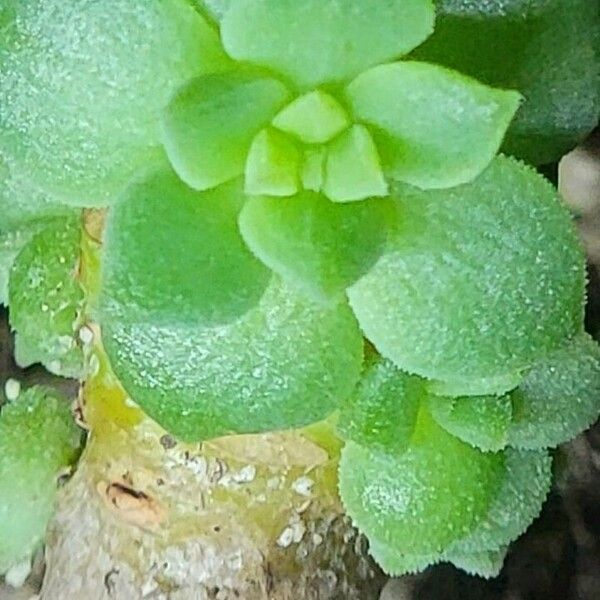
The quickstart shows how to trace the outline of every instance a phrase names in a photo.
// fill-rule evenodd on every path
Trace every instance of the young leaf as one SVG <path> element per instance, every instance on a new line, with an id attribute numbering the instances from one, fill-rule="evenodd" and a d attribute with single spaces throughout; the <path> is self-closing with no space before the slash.
<path id="1" fill-rule="evenodd" d="M 325 196 L 309 191 L 304 191 L 289 199 L 263 197 L 250 199 L 240 214 L 240 228 L 247 245 L 266 265 L 292 284 L 299 287 L 317 301 L 328 301 L 333 298 L 340 299 L 346 287 L 353 283 L 375 263 L 383 250 L 387 238 L 388 220 L 391 210 L 389 204 L 381 200 L 368 200 L 362 203 L 340 204 L 330 202 Z"/>
<path id="2" fill-rule="evenodd" d="M 4 231 L 0 230 L 0 303 L 8 307 L 8 286 L 10 271 L 17 256 L 22 249 L 36 232 L 37 228 L 33 226 Z"/>
<path id="3" fill-rule="evenodd" d="M 77 326 L 84 300 L 83 292 L 76 278 L 79 257 L 80 239 L 80 224 L 77 215 L 66 219 L 56 219 L 50 222 L 25 245 L 16 258 L 10 274 L 9 283 L 10 324 L 15 333 L 15 357 L 18 364 L 23 368 L 40 361 L 50 372 L 67 377 L 78 377 L 82 376 L 83 356 L 77 342 Z"/>
<path id="4" fill-rule="evenodd" d="M 442 551 L 458 539 L 467 535 L 487 513 L 502 479 L 504 471 L 502 455 L 481 452 L 460 441 L 440 428 L 422 405 L 418 424 L 408 449 L 399 454 L 387 453 L 350 442 L 343 449 L 339 473 L 341 497 L 347 511 L 356 526 L 374 543 L 407 551 L 414 555 L 428 556 Z"/>
<path id="5" fill-rule="evenodd" d="M 367 128 L 361 125 L 355 125 L 331 143 L 328 149 L 325 167 L 325 175 L 323 191 L 332 201 L 343 202 L 362 200 L 366 198 L 387 196 L 389 191 L 388 184 L 383 173 L 377 148 Z"/>
<path id="6" fill-rule="evenodd" d="M 438 0 L 438 17 L 434 34 L 413 53 L 415 58 L 449 66 L 493 86 L 520 90 L 525 99 L 507 133 L 503 150 L 534 164 L 543 164 L 557 161 L 581 140 L 597 125 L 600 108 L 598 85 L 600 74 L 600 54 L 597 50 L 600 18 L 597 2 L 586 0 L 497 0 L 481 2 L 476 0 Z"/>
<path id="7" fill-rule="evenodd" d="M 351 304 L 365 333 L 383 355 L 393 360 L 401 369 L 433 379 L 451 383 L 457 395 L 479 395 L 502 393 L 507 389 L 481 389 L 480 380 L 512 381 L 515 375 L 561 344 L 564 339 L 581 330 L 585 279 L 583 253 L 569 214 L 552 186 L 536 173 L 510 159 L 500 157 L 473 183 L 448 190 L 424 192 L 405 189 L 397 193 L 398 225 L 388 244 L 388 250 L 368 273 L 348 290 Z"/>
<path id="8" fill-rule="evenodd" d="M 253 139 L 272 119 L 289 98 L 289 93 L 284 84 L 270 77 L 253 75 L 241 72 L 203 76 L 192 81 L 179 91 L 168 107 L 163 118 L 163 142 L 171 163 L 181 178 L 190 186 L 199 190 L 205 190 L 231 180 L 243 174 L 246 161 Z"/>
<path id="9" fill-rule="evenodd" d="M 600 349 L 597 343 L 586 334 L 580 334 L 568 343 L 536 363 L 518 388 L 511 394 L 513 405 L 514 418 L 508 433 L 510 444 L 517 447 L 533 449 L 556 446 L 573 438 L 583 430 L 590 426 L 600 415 Z"/>
<path id="10" fill-rule="evenodd" d="M 379 359 L 367 367 L 356 390 L 343 405 L 337 427 L 343 438 L 364 446 L 394 453 L 404 450 L 409 444 L 417 425 L 417 418 L 420 405 L 426 393 L 424 381 L 400 371 L 389 360 Z"/>
<path id="11" fill-rule="evenodd" d="M 65 202 L 78 205 L 104 205 L 112 202 L 137 170 L 155 157 L 159 144 L 157 123 L 159 115 L 176 89 L 192 77 L 224 68 L 229 62 L 222 52 L 216 32 L 186 0 L 164 0 L 157 2 L 142 0 L 104 0 L 100 3 L 87 0 L 33 0 L 15 3 L 15 13 L 0 42 L 0 145 L 14 161 L 19 177 L 27 177 L 40 189 Z"/>
<path id="12" fill-rule="evenodd" d="M 292 141 L 282 134 L 272 129 L 267 128 L 261 131 L 254 139 L 250 148 L 245 168 L 245 192 L 250 195 L 284 196 L 291 196 L 298 192 L 300 171 L 300 153 Z"/>
<path id="13" fill-rule="evenodd" d="M 301 141 L 307 144 L 323 144 L 331 140 L 349 126 L 349 119 L 343 107 L 330 95 L 320 90 L 316 90 L 309 93 L 302 95 L 281 111 L 273 120 L 273 125 L 277 128 L 296 137 Z"/>
<path id="14" fill-rule="evenodd" d="M 69 466 L 77 458 L 80 434 L 71 417 L 68 403 L 47 388 L 35 387 L 21 393 L 17 400 L 2 407 L 0 415 L 0 532 L 0 574 L 30 557 L 43 540 L 47 523 L 52 513 L 57 486 L 57 478 L 63 469 Z"/>
<path id="15" fill-rule="evenodd" d="M 235 318 L 256 305 L 269 281 L 270 273 L 246 248 L 238 230 L 237 218 L 245 197 L 239 181 L 205 192 L 197 192 L 187 187 L 169 169 L 154 173 L 128 189 L 122 202 L 112 209 L 108 219 L 104 246 L 101 309 L 104 322 L 126 310 L 131 319 L 146 321 L 150 324 L 181 323 L 189 326 L 214 324 Z"/>
<path id="16" fill-rule="evenodd" d="M 525 451 L 509 449 L 504 452 L 505 460 L 505 473 L 500 487 L 495 496 L 487 514 L 467 536 L 454 544 L 449 552 L 460 555 L 484 552 L 494 552 L 504 547 L 519 537 L 539 514 L 551 486 L 552 476 L 552 460 L 547 451 Z"/>
<path id="17" fill-rule="evenodd" d="M 300 89 L 311 89 L 323 84 L 347 79 L 374 65 L 400 57 L 421 43 L 433 31 L 434 9 L 431 0 L 404 0 L 398 3 L 385 0 L 373 0 L 367 3 L 360 0 L 338 0 L 332 3 L 316 0 L 233 0 L 221 23 L 222 41 L 228 54 L 238 60 L 250 62 L 273 69 L 290 78 Z"/>
<path id="18" fill-rule="evenodd" d="M 363 341 L 352 313 L 344 303 L 328 308 L 313 304 L 274 279 L 258 306 L 231 324 L 203 328 L 186 323 L 157 325 L 153 323 L 111 319 L 103 326 L 103 341 L 115 372 L 133 399 L 153 418 L 173 434 L 190 442 L 231 433 L 259 432 L 303 426 L 329 416 L 353 389 L 361 370 Z"/>
<path id="19" fill-rule="evenodd" d="M 458 73 L 435 65 L 419 62 L 399 62 L 375 67 L 359 75 L 346 89 L 346 95 L 356 117 L 375 128 L 374 135 L 386 170 L 391 177 L 423 189 L 452 187 L 472 180 L 488 165 L 498 150 L 507 128 L 519 105 L 520 95 L 516 92 L 490 88 Z"/>
<path id="20" fill-rule="evenodd" d="M 429 399 L 429 407 L 434 418 L 443 428 L 463 441 L 475 446 L 484 451 L 499 451 L 506 447 L 508 439 L 508 431 L 511 425 L 512 411 L 511 400 L 509 396 L 476 396 L 456 398 L 451 398 L 431 395 Z"/>

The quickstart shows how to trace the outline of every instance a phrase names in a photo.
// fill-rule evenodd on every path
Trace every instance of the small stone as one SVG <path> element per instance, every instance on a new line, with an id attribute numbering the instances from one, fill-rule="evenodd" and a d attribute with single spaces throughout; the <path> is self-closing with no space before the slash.
<path id="1" fill-rule="evenodd" d="M 21 588 L 25 583 L 31 571 L 31 561 L 29 557 L 28 558 L 10 568 L 5 575 L 5 582 L 13 588 Z"/>
<path id="2" fill-rule="evenodd" d="M 318 546 L 323 542 L 323 538 L 320 534 L 316 533 L 312 536 L 313 545 Z"/>
<path id="3" fill-rule="evenodd" d="M 295 523 L 291 526 L 292 532 L 292 541 L 295 543 L 299 543 L 303 537 L 306 532 L 306 526 L 302 521 L 298 521 L 300 522 Z"/>
<path id="4" fill-rule="evenodd" d="M 9 378 L 5 383 L 5 396 L 8 401 L 15 401 L 19 397 L 21 389 L 21 385 L 19 381 L 13 378 Z"/>
<path id="5" fill-rule="evenodd" d="M 233 480 L 237 483 L 250 483 L 255 479 L 256 475 L 256 467 L 253 465 L 248 465 L 243 468 L 237 473 L 233 475 Z"/>
<path id="6" fill-rule="evenodd" d="M 79 338 L 81 342 L 85 345 L 90 345 L 94 339 L 94 335 L 92 330 L 88 327 L 84 325 L 79 330 Z"/>
<path id="7" fill-rule="evenodd" d="M 292 489 L 300 495 L 305 496 L 310 496 L 311 494 L 314 481 L 307 477 L 301 477 L 292 483 Z"/>
<path id="8" fill-rule="evenodd" d="M 287 548 L 292 544 L 294 537 L 294 531 L 292 527 L 286 527 L 282 532 L 279 537 L 277 541 L 277 545 L 283 548 Z"/>

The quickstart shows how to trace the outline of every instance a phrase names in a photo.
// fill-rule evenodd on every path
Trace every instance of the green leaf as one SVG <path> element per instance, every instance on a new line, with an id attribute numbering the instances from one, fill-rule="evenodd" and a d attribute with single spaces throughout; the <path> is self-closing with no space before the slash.
<path id="1" fill-rule="evenodd" d="M 209 17 L 218 22 L 220 22 L 227 11 L 232 0 L 192 0 L 200 6 L 200 10 L 205 11 Z"/>
<path id="2" fill-rule="evenodd" d="M 8 305 L 8 286 L 10 271 L 17 256 L 22 249 L 36 232 L 36 226 L 32 226 L 4 231 L 0 230 L 0 304 Z"/>
<path id="3" fill-rule="evenodd" d="M 296 137 L 301 141 L 308 144 L 323 144 L 328 142 L 347 128 L 350 123 L 348 115 L 342 106 L 330 95 L 320 90 L 316 90 L 301 96 L 295 100 L 276 116 L 273 121 L 273 125 L 279 129 Z"/>
<path id="4" fill-rule="evenodd" d="M 66 219 L 55 219 L 33 236 L 18 254 L 11 271 L 9 281 L 10 324 L 15 333 L 15 357 L 18 364 L 23 368 L 40 361 L 50 372 L 67 377 L 82 377 L 83 357 L 77 342 L 78 327 L 84 300 L 84 294 L 76 278 L 79 258 L 80 238 L 80 225 L 77 215 Z"/>
<path id="5" fill-rule="evenodd" d="M 417 418 L 420 405 L 426 394 L 424 381 L 398 370 L 391 362 L 384 359 L 378 359 L 367 367 L 355 392 L 343 405 L 337 427 L 343 438 L 361 445 L 374 448 L 392 453 L 404 450 L 409 444 L 417 425 Z"/>
<path id="6" fill-rule="evenodd" d="M 15 14 L 0 42 L 0 146 L 14 161 L 18 176 L 30 179 L 36 187 L 63 202 L 85 206 L 110 204 L 133 175 L 157 155 L 159 144 L 159 115 L 176 89 L 193 76 L 225 68 L 229 63 L 220 46 L 217 33 L 186 0 L 164 0 L 157 2 L 142 0 L 104 0 L 100 3 L 87 0 L 33 0 L 15 3 Z"/>
<path id="7" fill-rule="evenodd" d="M 326 157 L 326 148 L 322 146 L 318 147 L 309 147 L 305 148 L 301 175 L 302 185 L 304 189 L 316 192 L 321 192 L 324 180 L 324 173 Z"/>
<path id="8" fill-rule="evenodd" d="M 391 177 L 423 189 L 452 187 L 472 180 L 488 165 L 498 150 L 507 128 L 519 105 L 520 96 L 517 92 L 493 89 L 460 74 L 438 66 L 421 62 L 400 62 L 376 67 L 359 75 L 346 89 L 346 96 L 357 118 L 376 128 L 374 135 L 386 170 Z"/>
<path id="9" fill-rule="evenodd" d="M 466 554 L 485 552 L 493 552 L 504 547 L 519 537 L 539 514 L 550 489 L 552 480 L 552 460 L 547 451 L 527 451 L 508 449 L 503 453 L 505 457 L 505 472 L 501 486 L 496 494 L 487 514 L 467 536 L 454 544 L 451 549 L 451 553 Z"/>
<path id="10" fill-rule="evenodd" d="M 389 204 L 378 199 L 352 204 L 339 204 L 331 202 L 323 196 L 309 191 L 304 191 L 289 199 L 263 197 L 250 199 L 240 214 L 240 228 L 243 236 L 250 249 L 271 269 L 318 301 L 340 300 L 345 289 L 370 269 L 383 251 L 387 237 L 388 219 L 391 212 Z"/>
<path id="11" fill-rule="evenodd" d="M 519 90 L 525 99 L 507 134 L 504 150 L 534 164 L 554 163 L 588 134 L 596 126 L 600 112 L 600 55 L 598 51 L 600 19 L 597 3 L 589 0 L 500 0 L 488 1 L 438 0 L 438 18 L 434 34 L 415 53 L 415 58 L 448 66 L 494 86 Z"/>
<path id="12" fill-rule="evenodd" d="M 103 341 L 115 372 L 131 396 L 148 414 L 176 436 L 188 441 L 206 439 L 230 433 L 261 432 L 303 426 L 329 416 L 353 390 L 361 369 L 363 341 L 352 313 L 344 303 L 328 308 L 313 304 L 274 280 L 257 307 L 233 323 L 210 328 L 191 327 L 189 323 L 157 325 L 146 322 L 110 321 L 103 326 Z"/>
<path id="13" fill-rule="evenodd" d="M 600 349 L 597 343 L 586 334 L 580 334 L 571 341 L 538 362 L 527 375 L 519 388 L 512 393 L 514 418 L 509 431 L 509 443 L 517 447 L 533 449 L 556 446 L 573 438 L 593 423 L 600 414 Z"/>
<path id="14" fill-rule="evenodd" d="M 13 230 L 27 228 L 32 221 L 67 215 L 73 212 L 73 208 L 51 200 L 48 196 L 33 186 L 28 177 L 17 177 L 9 166 L 9 163 L 0 150 L 0 232 L 7 232 Z"/>
<path id="15" fill-rule="evenodd" d="M 506 389 L 481 389 L 480 380 L 513 381 L 516 374 L 559 346 L 565 338 L 581 330 L 585 281 L 583 253 L 569 214 L 552 186 L 533 171 L 509 159 L 499 156 L 477 180 L 470 184 L 443 191 L 396 190 L 398 225 L 388 244 L 388 249 L 370 271 L 348 290 L 349 299 L 365 334 L 383 355 L 393 360 L 399 368 L 429 378 L 451 383 L 457 395 L 479 395 L 503 393 Z"/>
<path id="16" fill-rule="evenodd" d="M 512 411 L 511 399 L 507 396 L 486 396 L 482 397 L 478 396 L 455 398 L 433 396 L 429 397 L 429 406 L 433 416 L 440 426 L 463 441 L 475 446 L 484 451 L 500 451 L 507 445 L 508 437 L 508 431 L 511 425 Z"/>
<path id="17" fill-rule="evenodd" d="M 502 455 L 482 453 L 447 433 L 436 424 L 422 406 L 417 427 L 407 450 L 400 454 L 386 453 L 350 442 L 344 447 L 340 465 L 339 484 L 342 501 L 354 524 L 374 543 L 409 551 L 413 555 L 431 555 L 441 552 L 458 539 L 467 535 L 487 513 L 504 474 Z"/>
<path id="18" fill-rule="evenodd" d="M 501 572 L 507 552 L 507 547 L 502 547 L 496 550 L 471 553 L 464 553 L 448 552 L 445 556 L 445 560 L 452 563 L 470 575 L 478 576 L 488 579 L 497 577 Z"/>
<path id="19" fill-rule="evenodd" d="M 247 61 L 270 68 L 287 76 L 302 89 L 310 89 L 325 83 L 345 80 L 374 65 L 395 59 L 411 50 L 427 38 L 433 30 L 434 10 L 431 0 L 404 0 L 398 3 L 385 0 L 373 0 L 367 3 L 356 0 L 338 0 L 332 3 L 316 0 L 233 0 L 221 23 L 222 40 L 228 54 L 238 60 Z"/>
<path id="20" fill-rule="evenodd" d="M 323 188 L 324 193 L 332 200 L 338 202 L 356 201 L 371 197 L 387 196 L 389 191 L 388 184 L 384 176 L 381 166 L 377 148 L 368 130 L 360 125 L 356 125 L 332 142 L 328 149 L 325 170 L 325 178 Z"/>
<path id="21" fill-rule="evenodd" d="M 182 323 L 188 326 L 215 324 L 236 318 L 256 305 L 269 281 L 270 273 L 246 248 L 238 230 L 237 219 L 245 198 L 239 180 L 206 192 L 198 192 L 186 187 L 169 169 L 153 173 L 128 189 L 121 203 L 112 209 L 108 219 L 104 245 L 101 313 L 105 321 L 126 311 L 130 319 L 145 320 L 150 324 Z"/>
<path id="22" fill-rule="evenodd" d="M 178 174 L 188 185 L 199 190 L 211 188 L 242 175 L 250 147 L 254 138 L 272 119 L 290 97 L 285 85 L 273 78 L 241 72 L 230 72 L 197 78 L 180 90 L 168 107 L 163 117 L 163 142 L 170 160 Z"/>
<path id="23" fill-rule="evenodd" d="M 409 548 L 400 548 L 396 545 L 388 545 L 369 540 L 369 552 L 388 575 L 396 577 L 411 574 L 415 574 L 425 570 L 429 566 L 448 561 L 469 574 L 487 578 L 496 577 L 501 571 L 508 548 L 501 548 L 495 551 L 471 553 L 460 553 L 451 551 L 429 555 L 419 555 L 411 554 Z"/>
<path id="24" fill-rule="evenodd" d="M 22 392 L 18 399 L 2 407 L 0 415 L 0 531 L 0 574 L 30 557 L 43 540 L 47 524 L 52 513 L 57 487 L 57 476 L 76 459 L 81 436 L 71 417 L 68 403 L 54 392 L 45 388 L 35 387 Z"/>
<path id="25" fill-rule="evenodd" d="M 245 192 L 250 195 L 291 196 L 297 192 L 299 185 L 300 153 L 292 141 L 282 134 L 272 129 L 267 128 L 261 131 L 254 139 L 250 148 L 245 168 Z"/>

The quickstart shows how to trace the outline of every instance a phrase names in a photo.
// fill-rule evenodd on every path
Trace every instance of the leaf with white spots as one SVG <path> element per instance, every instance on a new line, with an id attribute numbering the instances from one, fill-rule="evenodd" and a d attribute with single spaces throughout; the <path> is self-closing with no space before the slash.
<path id="1" fill-rule="evenodd" d="M 3 406 L 0 413 L 0 532 L 0 575 L 17 564 L 30 558 L 32 554 L 42 543 L 47 525 L 52 513 L 57 489 L 57 479 L 63 469 L 72 464 L 76 458 L 81 436 L 72 419 L 68 402 L 49 389 L 36 387 L 21 392 L 17 399 Z"/>
<path id="2" fill-rule="evenodd" d="M 409 443 L 417 425 L 417 418 L 420 404 L 426 393 L 424 381 L 400 371 L 389 360 L 378 359 L 366 368 L 356 390 L 343 405 L 337 427 L 343 438 L 367 446 L 390 452 L 397 452 L 406 448 Z"/>
<path id="3" fill-rule="evenodd" d="M 539 514 L 550 489 L 552 478 L 552 459 L 547 451 L 528 451 L 508 449 L 504 453 L 505 473 L 500 486 L 487 513 L 466 537 L 457 541 L 450 550 L 459 554 L 497 551 L 519 537 Z"/>
<path id="4" fill-rule="evenodd" d="M 113 369 L 128 392 L 147 414 L 172 433 L 185 440 L 193 441 L 212 438 L 231 433 L 260 432 L 304 426 L 329 416 L 351 392 L 359 376 L 362 363 L 363 341 L 352 313 L 345 303 L 330 307 L 315 305 L 275 279 L 268 288 L 257 307 L 230 324 L 203 328 L 186 322 L 159 325 L 148 322 L 113 318 L 103 325 L 103 341 Z"/>
<path id="5" fill-rule="evenodd" d="M 240 229 L 243 237 L 251 251 L 270 268 L 291 284 L 295 285 L 315 300 L 323 302 L 342 299 L 345 289 L 367 272 L 383 252 L 387 238 L 388 220 L 393 213 L 389 204 L 383 200 L 373 199 L 359 203 L 345 204 L 333 203 L 321 194 L 304 191 L 290 198 L 277 198 L 261 197 L 249 199 L 240 215 Z"/>
<path id="6" fill-rule="evenodd" d="M 221 23 L 222 40 L 228 54 L 238 60 L 267 67 L 288 77 L 301 89 L 312 89 L 322 84 L 343 81 L 372 66 L 395 59 L 408 52 L 428 37 L 432 31 L 435 15 L 431 0 L 403 0 L 397 3 L 386 0 L 371 0 L 367 3 L 362 0 L 302 0 L 231 0 Z"/>
<path id="7" fill-rule="evenodd" d="M 19 365 L 23 367 L 39 362 L 55 374 L 71 377 L 82 376 L 83 356 L 77 342 L 77 328 L 84 301 L 84 294 L 77 280 L 80 242 L 80 226 L 78 216 L 51 221 L 22 248 L 13 265 L 9 280 L 10 325 L 15 332 L 15 357 Z"/>
<path id="8" fill-rule="evenodd" d="M 217 33 L 186 0 L 104 0 L 100 3 L 93 0 L 32 0 L 15 3 L 14 12 L 2 33 L 3 37 L 0 47 L 0 146 L 14 162 L 19 177 L 27 177 L 40 189 L 57 199 L 80 206 L 103 205 L 113 202 L 132 176 L 159 154 L 159 116 L 174 92 L 191 77 L 225 68 L 229 63 L 220 46 Z"/>
<path id="9" fill-rule="evenodd" d="M 378 66 L 359 75 L 346 89 L 346 96 L 357 118 L 371 126 L 384 167 L 390 177 L 423 189 L 451 187 L 471 181 L 487 167 L 499 149 L 506 130 L 519 105 L 520 96 L 517 92 L 491 88 L 461 74 L 432 64 L 413 61 L 406 61 Z"/>
<path id="10" fill-rule="evenodd" d="M 453 398 L 432 395 L 429 399 L 429 406 L 433 416 L 439 424 L 447 431 L 460 439 L 485 451 L 499 451 L 506 447 L 508 440 L 508 431 L 511 425 L 512 411 L 512 404 L 509 396 L 476 396 Z"/>
<path id="11" fill-rule="evenodd" d="M 349 442 L 343 449 L 339 475 L 341 499 L 353 522 L 371 541 L 419 555 L 428 556 L 444 550 L 457 540 L 468 535 L 486 515 L 500 485 L 504 472 L 503 455 L 484 453 L 460 441 L 440 428 L 422 405 L 417 426 L 407 449 L 399 453 L 381 451 Z"/>
<path id="12" fill-rule="evenodd" d="M 441 382 L 452 388 L 452 395 L 481 395 L 503 393 L 518 384 L 520 373 L 582 328 L 585 280 L 584 254 L 569 214 L 552 186 L 534 171 L 510 159 L 500 157 L 472 183 L 447 190 L 423 192 L 402 188 L 394 194 L 398 214 L 397 227 L 390 235 L 387 250 L 371 270 L 348 290 L 350 302 L 366 335 L 382 355 L 393 360 L 399 368 Z"/>
<path id="13" fill-rule="evenodd" d="M 532 449 L 556 446 L 569 440 L 594 423 L 600 414 L 600 347 L 588 334 L 580 334 L 560 348 L 535 364 L 518 388 L 511 394 L 514 416 L 508 433 L 510 444 L 517 447 Z"/>
<path id="14" fill-rule="evenodd" d="M 121 202 L 109 212 L 104 243 L 100 319 L 102 324 L 109 322 L 114 314 L 119 319 L 125 310 L 130 320 L 146 321 L 150 325 L 176 323 L 188 326 L 222 323 L 234 319 L 256 306 L 272 275 L 247 249 L 238 231 L 237 218 L 245 199 L 241 182 L 233 182 L 205 192 L 198 192 L 189 188 L 169 169 L 153 173 L 129 188 Z"/>
<path id="15" fill-rule="evenodd" d="M 236 71 L 205 76 L 193 80 L 183 87 L 171 101 L 164 113 L 162 125 L 162 138 L 168 157 L 178 175 L 190 186 L 199 190 L 205 190 L 229 181 L 243 174 L 252 143 L 258 133 L 266 126 L 289 99 L 289 92 L 284 84 L 269 76 Z"/>

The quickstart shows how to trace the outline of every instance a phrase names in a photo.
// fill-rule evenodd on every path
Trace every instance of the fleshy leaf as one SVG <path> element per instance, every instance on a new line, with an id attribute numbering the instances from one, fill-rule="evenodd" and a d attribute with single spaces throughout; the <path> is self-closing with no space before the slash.
<path id="1" fill-rule="evenodd" d="M 507 396 L 477 396 L 454 398 L 431 396 L 429 400 L 430 409 L 435 420 L 447 431 L 460 439 L 485 451 L 499 451 L 507 445 L 508 437 L 508 431 L 511 425 L 512 409 L 511 399 Z"/>
<path id="2" fill-rule="evenodd" d="M 72 208 L 51 200 L 48 196 L 32 186 L 28 177 L 17 177 L 9 166 L 8 162 L 0 150 L 0 232 L 27 228 L 32 221 L 70 214 L 73 210 Z"/>
<path id="3" fill-rule="evenodd" d="M 83 356 L 77 341 L 77 331 L 84 300 L 84 294 L 76 278 L 79 257 L 80 227 L 78 216 L 67 219 L 55 219 L 33 236 L 20 252 L 13 265 L 9 280 L 10 325 L 15 332 L 15 359 L 22 368 L 40 362 L 50 371 L 58 375 L 73 377 L 82 377 Z"/>
<path id="4" fill-rule="evenodd" d="M 514 417 L 509 432 L 509 443 L 519 448 L 533 448 L 554 447 L 573 438 L 593 423 L 600 414 L 600 347 L 586 334 L 580 334 L 570 342 L 535 364 L 518 389 L 512 393 Z"/>
<path id="5" fill-rule="evenodd" d="M 260 197 L 249 199 L 240 216 L 240 230 L 251 251 L 270 268 L 292 284 L 299 287 L 317 301 L 328 301 L 332 298 L 339 300 L 347 287 L 368 271 L 383 251 L 387 237 L 388 217 L 392 212 L 389 204 L 381 200 L 369 200 L 362 203 L 346 204 L 333 203 L 319 193 L 304 191 L 289 199 Z"/>
<path id="6" fill-rule="evenodd" d="M 270 68 L 287 76 L 301 89 L 310 89 L 325 83 L 345 80 L 374 65 L 392 60 L 410 51 L 428 37 L 433 30 L 434 8 L 431 0 L 404 0 L 400 2 L 385 0 L 373 0 L 367 3 L 362 0 L 338 0 L 325 2 L 319 0 L 233 0 L 221 23 L 222 40 L 228 54 L 238 60 L 250 62 Z"/>
<path id="7" fill-rule="evenodd" d="M 231 324 L 209 328 L 193 328 L 187 323 L 159 326 L 148 323 L 111 320 L 103 329 L 103 340 L 114 370 L 126 389 L 140 406 L 170 432 L 184 440 L 195 441 L 232 433 L 259 432 L 303 426 L 329 416 L 353 389 L 361 370 L 363 341 L 352 313 L 344 303 L 328 308 L 316 305 L 274 280 L 263 296 L 258 307 Z"/>
<path id="8" fill-rule="evenodd" d="M 291 140 L 273 129 L 264 129 L 254 138 L 248 156 L 245 169 L 245 192 L 250 195 L 291 196 L 298 192 L 299 183 L 300 153 Z"/>
<path id="9" fill-rule="evenodd" d="M 330 95 L 320 90 L 315 90 L 297 98 L 274 118 L 273 125 L 279 129 L 296 137 L 301 141 L 308 144 L 322 144 L 331 140 L 349 126 L 349 118 L 343 107 Z"/>
<path id="10" fill-rule="evenodd" d="M 482 2 L 475 0 L 438 0 L 438 17 L 434 34 L 415 53 L 415 58 L 448 66 L 493 86 L 520 90 L 525 99 L 506 136 L 503 150 L 534 164 L 543 164 L 557 161 L 580 141 L 596 126 L 600 112 L 598 32 L 600 28 L 600 14 L 597 3 L 589 0 L 497 0 Z"/>
<path id="11" fill-rule="evenodd" d="M 398 227 L 390 235 L 387 250 L 372 269 L 348 291 L 351 304 L 366 335 L 382 354 L 391 359 L 403 370 L 452 384 L 458 395 L 479 395 L 502 393 L 507 389 L 480 390 L 480 379 L 499 378 L 506 381 L 560 345 L 564 339 L 581 330 L 585 281 L 583 253 L 569 214 L 552 186 L 538 174 L 510 159 L 500 157 L 476 180 L 470 184 L 443 191 L 422 192 L 405 189 L 397 192 Z"/>
<path id="12" fill-rule="evenodd" d="M 205 76 L 195 79 L 181 89 L 168 106 L 163 119 L 163 142 L 171 163 L 181 178 L 190 186 L 199 190 L 205 190 L 231 180 L 243 174 L 248 153 L 253 139 L 272 119 L 289 98 L 289 93 L 282 83 L 270 77 L 255 75 L 239 71 Z"/>
<path id="13" fill-rule="evenodd" d="M 139 168 L 155 157 L 159 148 L 158 122 L 160 114 L 177 88 L 192 77 L 226 67 L 229 63 L 220 46 L 217 33 L 186 0 L 165 0 L 158 2 L 143 0 L 104 0 L 100 3 L 87 0 L 33 0 L 15 3 L 15 14 L 3 32 L 0 47 L 0 146 L 14 162 L 16 176 L 29 179 L 35 187 L 63 202 L 85 206 L 110 204 Z"/>
<path id="14" fill-rule="evenodd" d="M 486 578 L 496 577 L 500 573 L 508 548 L 503 548 L 493 551 L 470 553 L 447 552 L 428 555 L 415 555 L 393 545 L 387 545 L 369 540 L 369 552 L 388 575 L 397 577 L 408 574 L 415 574 L 424 570 L 429 566 L 443 562 L 449 562 L 471 575 L 475 575 Z"/>
<path id="15" fill-rule="evenodd" d="M 526 451 L 509 449 L 504 452 L 505 460 L 505 473 L 502 484 L 494 498 L 488 513 L 468 536 L 454 544 L 451 551 L 460 554 L 494 551 L 504 547 L 519 537 L 539 514 L 550 489 L 552 480 L 552 460 L 547 451 Z"/>
<path id="16" fill-rule="evenodd" d="M 355 392 L 344 404 L 337 427 L 343 438 L 365 446 L 389 452 L 398 452 L 404 450 L 409 444 L 417 425 L 417 417 L 421 402 L 426 393 L 423 380 L 409 375 L 399 370 L 388 360 L 379 359 L 367 367 Z"/>
<path id="17" fill-rule="evenodd" d="M 431 555 L 439 552 L 474 529 L 481 518 L 485 516 L 501 482 L 504 471 L 502 455 L 483 453 L 452 436 L 439 427 L 422 406 L 417 427 L 407 450 L 400 454 L 386 453 L 350 442 L 344 447 L 340 465 L 339 484 L 342 501 L 353 522 L 372 542 L 406 549 L 413 555 Z"/>
<path id="18" fill-rule="evenodd" d="M 470 553 L 462 553 L 450 552 L 445 555 L 445 560 L 452 563 L 470 575 L 474 575 L 488 579 L 497 577 L 501 572 L 507 552 L 507 547 L 502 547 L 495 550 Z"/>
<path id="19" fill-rule="evenodd" d="M 346 96 L 357 118 L 376 128 L 375 137 L 385 168 L 391 177 L 424 189 L 451 187 L 471 181 L 488 165 L 499 149 L 506 130 L 519 105 L 520 95 L 516 92 L 490 88 L 458 73 L 432 64 L 412 61 L 381 65 L 359 75 L 346 89 Z"/>
<path id="20" fill-rule="evenodd" d="M 326 155 L 326 149 L 322 147 L 309 148 L 305 149 L 301 176 L 303 188 L 310 191 L 319 192 L 322 190 L 325 172 L 324 174 Z"/>
<path id="21" fill-rule="evenodd" d="M 184 323 L 189 326 L 214 324 L 235 318 L 254 307 L 268 284 L 270 273 L 246 248 L 238 230 L 237 219 L 245 198 L 240 180 L 205 192 L 197 192 L 187 187 L 168 169 L 150 175 L 129 189 L 121 202 L 111 212 L 108 219 L 104 245 L 101 308 L 104 320 L 110 320 L 112 314 L 126 310 L 132 319 L 147 320 L 149 324 Z"/>
<path id="22" fill-rule="evenodd" d="M 5 231 L 0 230 L 0 304 L 8 305 L 8 286 L 10 270 L 17 256 L 22 249 L 39 229 L 40 225 L 31 225 Z"/>
<path id="23" fill-rule="evenodd" d="M 0 415 L 0 532 L 0 574 L 30 557 L 42 542 L 48 521 L 52 513 L 57 487 L 57 479 L 63 469 L 67 467 L 76 459 L 80 440 L 80 433 L 74 425 L 67 402 L 48 389 L 36 387 L 23 392 L 15 401 L 3 406 Z"/>
<path id="24" fill-rule="evenodd" d="M 389 189 L 381 167 L 377 148 L 367 128 L 360 125 L 356 125 L 332 142 L 328 149 L 325 170 L 324 192 L 332 201 L 343 202 L 361 200 L 371 197 L 387 196 Z"/>

